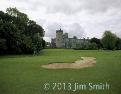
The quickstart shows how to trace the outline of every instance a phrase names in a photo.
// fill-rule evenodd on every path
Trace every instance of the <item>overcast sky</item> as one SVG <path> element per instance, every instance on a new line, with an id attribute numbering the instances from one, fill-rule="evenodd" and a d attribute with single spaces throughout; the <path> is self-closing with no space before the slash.
<path id="1" fill-rule="evenodd" d="M 30 19 L 34 20 L 44 28 L 46 32 L 45 34 L 45 38 L 48 42 L 51 38 L 55 37 L 56 29 L 60 29 L 60 26 L 65 32 L 69 33 L 70 38 L 71 37 L 76 36 L 79 38 L 86 37 L 92 38 L 93 37 L 101 38 L 104 31 L 106 30 L 110 30 L 114 33 L 121 37 L 121 0 L 0 0 L 0 10 L 4 11 L 9 7 L 15 7 L 21 11 L 22 12 L 26 13 Z"/>

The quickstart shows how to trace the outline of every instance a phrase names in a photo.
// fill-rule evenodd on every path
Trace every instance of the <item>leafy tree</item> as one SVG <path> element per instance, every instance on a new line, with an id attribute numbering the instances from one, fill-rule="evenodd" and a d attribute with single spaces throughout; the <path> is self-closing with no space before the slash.
<path id="1" fill-rule="evenodd" d="M 5 52 L 7 48 L 6 43 L 6 39 L 0 39 L 0 53 L 3 54 L 4 52 L 4 50 Z"/>
<path id="2" fill-rule="evenodd" d="M 42 48 L 42 40 L 39 33 L 35 34 L 34 37 L 33 46 L 34 50 L 34 54 L 38 54 L 39 52 Z"/>
<path id="3" fill-rule="evenodd" d="M 94 43 L 89 43 L 88 47 L 86 48 L 89 50 L 97 50 L 98 49 L 97 44 L 93 42 Z"/>
<path id="4" fill-rule="evenodd" d="M 42 39 L 42 47 L 45 48 L 46 46 L 46 41 Z"/>
<path id="5" fill-rule="evenodd" d="M 95 38 L 93 38 L 89 41 L 92 43 L 96 43 L 98 49 L 101 49 L 102 48 L 102 44 L 100 39 L 93 37 Z"/>
<path id="6" fill-rule="evenodd" d="M 42 42 L 44 34 L 44 29 L 39 25 L 35 22 L 31 20 L 29 20 L 28 16 L 25 14 L 21 12 L 15 8 L 7 8 L 6 13 L 5 13 L 1 11 L 0 12 L 0 55 L 1 53 L 6 54 L 30 54 L 35 52 L 36 49 L 36 53 L 40 53 L 39 52 L 43 47 L 42 48 L 43 42 Z"/>
<path id="7" fill-rule="evenodd" d="M 39 25 L 35 22 L 31 20 L 29 20 L 27 24 L 27 30 L 26 34 L 30 36 L 33 36 L 33 34 L 39 33 L 39 34 L 42 38 L 44 35 L 44 29 Z"/>
<path id="8" fill-rule="evenodd" d="M 116 48 L 117 50 L 121 50 L 121 39 L 119 38 L 117 38 L 116 44 Z"/>
<path id="9" fill-rule="evenodd" d="M 117 36 L 109 31 L 105 31 L 103 35 L 102 42 L 104 48 L 110 50 L 114 50 L 116 47 Z"/>

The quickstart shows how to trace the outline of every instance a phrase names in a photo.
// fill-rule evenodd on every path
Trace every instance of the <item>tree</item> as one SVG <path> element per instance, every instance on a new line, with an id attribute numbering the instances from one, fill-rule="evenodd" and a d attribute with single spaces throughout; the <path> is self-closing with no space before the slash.
<path id="1" fill-rule="evenodd" d="M 42 39 L 42 47 L 45 48 L 46 46 L 46 41 Z"/>
<path id="2" fill-rule="evenodd" d="M 5 13 L 1 11 L 0 12 L 0 52 L 2 52 L 4 54 L 31 54 L 35 52 L 35 48 L 36 49 L 36 53 L 40 53 L 39 52 L 43 47 L 42 48 L 43 42 L 42 42 L 44 35 L 44 29 L 34 21 L 30 20 L 27 15 L 21 12 L 15 8 L 7 8 L 6 13 Z"/>
<path id="3" fill-rule="evenodd" d="M 88 50 L 97 50 L 98 48 L 96 43 L 89 43 L 86 48 Z"/>
<path id="4" fill-rule="evenodd" d="M 89 41 L 92 43 L 96 43 L 98 49 L 101 49 L 102 48 L 102 44 L 100 39 L 93 37 L 95 38 L 93 38 Z"/>
<path id="5" fill-rule="evenodd" d="M 5 52 L 7 48 L 6 44 L 6 40 L 4 39 L 0 39 L 0 53 L 3 54 L 4 52 L 4 50 Z"/>
<path id="6" fill-rule="evenodd" d="M 121 50 L 121 39 L 119 38 L 117 38 L 116 45 L 116 50 Z"/>
<path id="7" fill-rule="evenodd" d="M 34 37 L 33 46 L 34 54 L 38 54 L 42 48 L 42 38 L 41 38 L 39 33 L 35 34 Z"/>
<path id="8" fill-rule="evenodd" d="M 117 36 L 109 31 L 105 31 L 103 35 L 102 42 L 104 49 L 110 50 L 114 50 L 116 47 Z"/>

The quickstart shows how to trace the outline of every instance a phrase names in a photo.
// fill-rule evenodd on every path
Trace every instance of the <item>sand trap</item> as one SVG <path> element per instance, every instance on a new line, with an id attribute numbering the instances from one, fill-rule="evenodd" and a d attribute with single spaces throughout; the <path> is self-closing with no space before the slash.
<path id="1" fill-rule="evenodd" d="M 81 57 L 81 60 L 78 60 L 73 63 L 53 63 L 40 66 L 43 68 L 52 69 L 62 69 L 67 68 L 74 69 L 78 69 L 87 67 L 91 67 L 95 65 L 96 62 L 94 57 Z"/>

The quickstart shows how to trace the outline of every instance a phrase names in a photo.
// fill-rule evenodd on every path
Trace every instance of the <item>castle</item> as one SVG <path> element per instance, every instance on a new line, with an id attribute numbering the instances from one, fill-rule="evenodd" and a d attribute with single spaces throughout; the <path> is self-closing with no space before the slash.
<path id="1" fill-rule="evenodd" d="M 68 33 L 63 33 L 63 30 L 59 29 L 61 30 L 56 30 L 56 38 L 52 38 L 51 41 L 51 48 L 75 48 L 80 47 L 80 46 L 88 43 L 89 42 L 88 39 L 82 38 L 84 39 L 79 39 L 75 36 L 72 37 L 74 38 L 69 38 L 68 35 Z"/>

